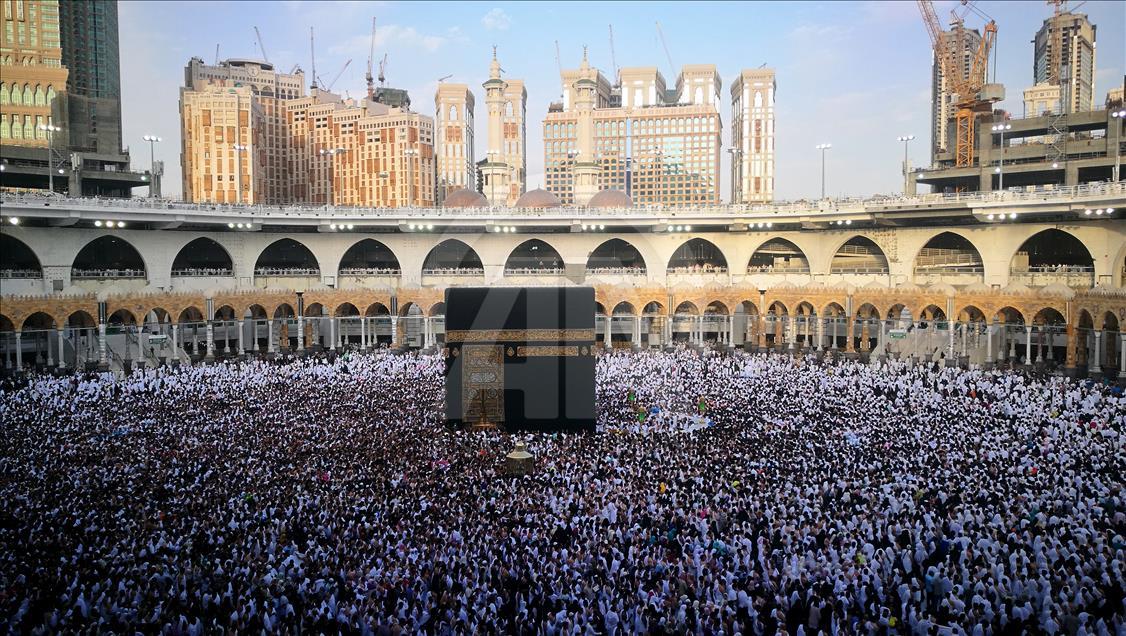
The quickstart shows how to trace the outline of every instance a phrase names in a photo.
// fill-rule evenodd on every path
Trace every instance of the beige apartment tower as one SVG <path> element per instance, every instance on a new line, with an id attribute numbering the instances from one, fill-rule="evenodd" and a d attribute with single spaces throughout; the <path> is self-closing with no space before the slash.
<path id="1" fill-rule="evenodd" d="M 628 193 L 637 204 L 700 205 L 719 203 L 719 172 L 722 128 L 718 106 L 719 77 L 713 65 L 687 65 L 675 84 L 680 88 L 670 91 L 656 67 L 621 68 L 620 106 L 611 106 L 615 91 L 601 73 L 585 64 L 580 69 L 563 71 L 564 100 L 551 106 L 544 120 L 545 187 L 566 204 L 584 204 L 594 192 L 614 188 Z M 593 184 L 585 181 L 593 174 Z"/>
<path id="2" fill-rule="evenodd" d="M 185 85 L 180 91 L 184 199 L 193 202 L 382 206 L 433 205 L 435 201 L 434 120 L 427 116 L 368 100 L 344 100 L 338 95 L 314 88 L 307 96 L 302 72 L 280 74 L 268 63 L 250 60 L 227 60 L 213 67 L 194 57 L 185 69 Z"/>
<path id="3" fill-rule="evenodd" d="M 38 127 L 49 125 L 65 126 L 65 97 L 68 72 L 62 65 L 62 52 L 59 27 L 59 9 L 57 0 L 16 0 L 0 2 L 0 115 L 0 145 L 47 147 L 49 138 L 55 148 L 67 146 L 66 131 L 50 134 Z"/>
<path id="4" fill-rule="evenodd" d="M 474 98 L 467 84 L 453 83 L 440 83 L 435 95 L 435 128 L 436 168 L 437 172 L 436 185 L 437 204 L 441 204 L 450 192 L 464 188 L 472 190 L 476 187 L 476 171 L 474 157 Z"/>
<path id="5" fill-rule="evenodd" d="M 775 127 L 775 113 L 774 109 L 776 88 L 775 73 L 773 69 L 754 69 L 742 71 L 731 86 L 732 110 L 732 203 L 768 203 L 773 200 L 775 159 L 774 153 Z"/>
<path id="6" fill-rule="evenodd" d="M 1063 114 L 1095 110 L 1094 80 L 1096 69 L 1096 26 L 1092 25 L 1085 14 L 1063 11 L 1045 20 L 1034 38 L 1034 80 L 1037 84 L 1044 83 L 1060 86 L 1060 103 Z"/>

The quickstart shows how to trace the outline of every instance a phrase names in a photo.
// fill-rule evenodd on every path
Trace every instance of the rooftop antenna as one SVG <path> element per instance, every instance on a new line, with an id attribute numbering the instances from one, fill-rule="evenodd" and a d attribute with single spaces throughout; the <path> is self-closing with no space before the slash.
<path id="1" fill-rule="evenodd" d="M 616 55 L 614 45 L 612 23 L 609 27 L 609 37 L 610 49 L 612 60 L 612 64 L 615 75 L 615 88 L 621 87 L 621 81 L 620 70 L 616 62 Z"/>
<path id="2" fill-rule="evenodd" d="M 317 87 L 317 77 L 315 63 L 315 50 L 314 29 L 311 25 L 310 30 L 310 38 L 311 60 L 311 73 L 312 79 L 311 88 L 315 90 Z"/>
<path id="3" fill-rule="evenodd" d="M 368 99 L 372 100 L 374 96 L 374 82 L 372 73 L 373 67 L 374 47 L 376 36 L 376 19 L 373 15 L 372 21 L 371 42 L 370 40 L 369 56 L 367 60 L 367 65 L 365 77 L 367 88 Z"/>

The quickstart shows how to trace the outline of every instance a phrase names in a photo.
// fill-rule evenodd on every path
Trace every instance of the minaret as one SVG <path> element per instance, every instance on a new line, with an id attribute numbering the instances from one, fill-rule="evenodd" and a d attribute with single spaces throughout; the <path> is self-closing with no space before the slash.
<path id="1" fill-rule="evenodd" d="M 510 170 L 504 159 L 502 114 L 504 107 L 507 84 L 501 77 L 502 70 L 496 55 L 496 48 L 494 45 L 489 79 L 482 84 L 486 91 L 486 103 L 488 114 L 488 142 L 486 158 L 481 167 L 483 179 L 483 194 L 492 206 L 502 206 L 507 204 Z"/>
<path id="2" fill-rule="evenodd" d="M 575 162 L 572 169 L 574 188 L 574 197 L 576 205 L 585 206 L 598 191 L 598 178 L 600 171 L 600 166 L 594 152 L 593 113 L 597 83 L 597 71 L 591 68 L 588 62 L 586 47 L 584 47 L 583 59 L 580 68 L 579 78 L 574 84 L 576 99 L 577 123 L 577 137 Z"/>

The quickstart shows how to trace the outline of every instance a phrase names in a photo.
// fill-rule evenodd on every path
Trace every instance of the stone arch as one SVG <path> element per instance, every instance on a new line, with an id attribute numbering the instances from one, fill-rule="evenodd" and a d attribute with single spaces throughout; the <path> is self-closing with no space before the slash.
<path id="1" fill-rule="evenodd" d="M 1009 305 L 1007 305 L 1000 308 L 994 313 L 994 317 L 1000 322 L 1008 324 L 1023 324 L 1026 322 L 1024 314 L 1018 309 Z"/>
<path id="2" fill-rule="evenodd" d="M 224 304 L 216 309 L 212 318 L 213 320 L 232 321 L 237 319 L 237 313 L 234 307 L 229 304 Z"/>
<path id="3" fill-rule="evenodd" d="M 985 312 L 975 305 L 971 304 L 967 304 L 955 310 L 959 322 L 967 322 L 982 323 L 987 322 Z"/>
<path id="4" fill-rule="evenodd" d="M 327 312 L 325 306 L 320 302 L 314 302 L 306 305 L 305 304 L 303 316 L 309 318 L 318 318 L 324 316 Z"/>
<path id="5" fill-rule="evenodd" d="M 245 313 L 245 317 L 255 320 L 267 320 L 269 315 L 266 309 L 260 304 L 255 303 L 248 306 Z"/>
<path id="6" fill-rule="evenodd" d="M 147 266 L 140 252 L 128 241 L 120 236 L 105 234 L 87 242 L 77 254 L 72 262 L 72 277 L 79 278 L 93 276 L 100 277 L 97 272 L 139 272 L 141 278 L 146 276 Z"/>
<path id="7" fill-rule="evenodd" d="M 929 238 L 915 255 L 912 261 L 914 274 L 918 275 L 969 274 L 984 274 L 984 262 L 979 249 L 972 241 L 963 234 L 953 230 L 944 230 Z"/>
<path id="8" fill-rule="evenodd" d="M 41 275 L 42 271 L 41 261 L 32 248 L 22 241 L 3 232 L 0 236 L 0 270 L 11 272 L 34 272 Z"/>
<path id="9" fill-rule="evenodd" d="M 292 306 L 288 303 L 281 303 L 274 309 L 273 316 L 276 319 L 283 319 L 295 317 L 296 313 Z"/>
<path id="10" fill-rule="evenodd" d="M 204 321 L 203 313 L 196 306 L 188 306 L 181 311 L 177 319 L 177 323 L 200 322 Z"/>
<path id="11" fill-rule="evenodd" d="M 132 311 L 123 307 L 117 309 L 111 314 L 108 316 L 107 323 L 111 325 L 137 325 L 137 318 Z"/>
<path id="12" fill-rule="evenodd" d="M 259 253 L 255 261 L 255 275 L 301 275 L 299 272 L 313 271 L 318 275 L 321 269 L 319 262 L 313 252 L 304 244 L 296 240 L 287 237 L 272 242 Z"/>
<path id="13" fill-rule="evenodd" d="M 730 313 L 728 306 L 723 302 L 719 300 L 713 300 L 705 307 L 704 314 L 723 315 L 729 315 Z"/>
<path id="14" fill-rule="evenodd" d="M 1060 311 L 1053 307 L 1042 307 L 1033 317 L 1032 324 L 1039 325 L 1066 325 L 1066 319 Z"/>
<path id="15" fill-rule="evenodd" d="M 647 273 L 647 265 L 641 252 L 630 242 L 620 238 L 613 238 L 600 243 L 588 256 L 586 267 L 588 273 L 612 272 L 619 270 L 632 271 L 643 274 Z"/>
<path id="16" fill-rule="evenodd" d="M 356 306 L 350 302 L 344 302 L 337 305 L 333 313 L 335 317 L 358 317 L 360 314 Z"/>
<path id="17" fill-rule="evenodd" d="M 881 317 L 879 309 L 873 304 L 869 302 L 865 302 L 858 307 L 855 312 L 854 317 L 872 318 L 873 317 L 879 318 Z"/>
<path id="18" fill-rule="evenodd" d="M 1101 329 L 1108 331 L 1118 331 L 1120 323 L 1119 319 L 1115 312 L 1110 310 L 1105 310 L 1100 316 L 1098 322 Z"/>
<path id="19" fill-rule="evenodd" d="M 97 324 L 94 318 L 89 312 L 82 310 L 78 310 L 70 313 L 66 318 L 66 324 L 71 327 L 82 328 L 91 328 L 96 327 Z"/>
<path id="20" fill-rule="evenodd" d="M 633 304 L 627 301 L 622 301 L 615 305 L 612 314 L 616 316 L 626 316 L 624 315 L 633 316 L 638 314 Z"/>
<path id="21" fill-rule="evenodd" d="M 7 316 L 1 313 L 0 314 L 0 333 L 10 333 L 15 331 L 14 324 L 12 320 Z"/>
<path id="22" fill-rule="evenodd" d="M 1023 275 L 1041 273 L 1081 273 L 1093 272 L 1094 259 L 1089 249 L 1079 238 L 1070 232 L 1056 228 L 1049 228 L 1038 232 L 1025 239 L 1010 258 L 1010 276 L 1020 277 Z"/>
<path id="23" fill-rule="evenodd" d="M 663 304 L 658 301 L 649 301 L 643 306 L 642 315 L 663 315 L 665 312 L 665 308 Z"/>
<path id="24" fill-rule="evenodd" d="M 683 243 L 674 251 L 667 264 L 667 272 L 672 273 L 679 273 L 699 271 L 727 271 L 728 265 L 728 260 L 721 249 L 711 241 L 698 237 L 690 239 Z"/>
<path id="25" fill-rule="evenodd" d="M 882 248 L 873 240 L 866 236 L 857 234 L 853 236 L 840 244 L 835 251 L 830 267 L 830 274 L 865 273 L 883 274 L 889 272 L 889 262 Z"/>
<path id="26" fill-rule="evenodd" d="M 412 310 L 416 310 L 416 315 L 421 315 L 421 309 L 416 303 L 408 301 L 400 306 L 398 315 L 400 318 L 412 315 Z"/>
<path id="27" fill-rule="evenodd" d="M 19 331 L 56 329 L 57 322 L 55 318 L 47 312 L 41 311 L 37 311 L 30 314 L 20 321 L 19 327 Z"/>
<path id="28" fill-rule="evenodd" d="M 444 316 L 446 311 L 446 307 L 445 303 L 440 301 L 432 305 L 428 313 L 429 316 Z"/>
<path id="29" fill-rule="evenodd" d="M 748 263 L 748 274 L 755 273 L 783 272 L 788 273 L 808 273 L 810 269 L 810 263 L 804 251 L 790 240 L 776 236 L 764 242 L 755 249 Z"/>
<path id="30" fill-rule="evenodd" d="M 780 300 L 774 300 L 767 306 L 767 313 L 773 312 L 774 316 L 789 315 L 789 309 L 785 303 Z"/>
<path id="31" fill-rule="evenodd" d="M 450 270 L 450 269 L 479 271 L 483 272 L 484 268 L 481 259 L 475 250 L 463 241 L 451 238 L 443 241 L 429 251 L 423 263 L 423 270 L 427 271 Z"/>
<path id="32" fill-rule="evenodd" d="M 365 315 L 369 317 L 380 316 L 389 316 L 390 312 L 387 306 L 380 302 L 375 302 L 368 306 L 365 311 Z"/>
<path id="33" fill-rule="evenodd" d="M 834 301 L 833 301 L 826 304 L 821 310 L 821 315 L 826 316 L 843 316 L 845 313 L 844 307 L 840 304 Z"/>
<path id="34" fill-rule="evenodd" d="M 352 244 L 339 260 L 338 275 L 359 275 L 384 273 L 393 275 L 401 273 L 400 261 L 392 249 L 384 243 L 371 238 L 365 238 Z"/>
<path id="35" fill-rule="evenodd" d="M 233 261 L 227 249 L 213 239 L 206 237 L 199 237 L 189 242 L 180 249 L 174 258 L 171 269 L 171 276 L 229 276 L 233 274 Z"/>
<path id="36" fill-rule="evenodd" d="M 929 315 L 929 320 L 946 321 L 946 309 L 934 304 L 930 304 L 919 311 L 918 318 L 921 320 L 926 320 Z"/>
<path id="37" fill-rule="evenodd" d="M 509 254 L 505 262 L 505 271 L 526 269 L 533 270 L 543 270 L 562 269 L 564 261 L 557 250 L 547 242 L 537 238 L 533 238 L 525 241 L 516 246 Z"/>
<path id="38" fill-rule="evenodd" d="M 688 315 L 697 315 L 700 313 L 695 304 L 690 301 L 683 301 L 677 305 L 674 314 L 679 315 L 685 314 Z"/>

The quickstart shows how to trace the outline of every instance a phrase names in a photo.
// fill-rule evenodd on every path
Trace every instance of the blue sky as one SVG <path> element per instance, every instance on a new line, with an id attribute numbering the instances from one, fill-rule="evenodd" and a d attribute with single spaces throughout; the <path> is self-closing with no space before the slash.
<path id="1" fill-rule="evenodd" d="M 410 90 L 414 110 L 432 115 L 438 77 L 471 84 L 480 106 L 476 118 L 478 157 L 483 156 L 486 125 L 482 87 L 494 43 L 508 77 L 525 79 L 528 92 L 528 166 L 530 187 L 543 185 L 541 119 L 560 92 L 554 45 L 558 39 L 564 68 L 576 67 L 587 44 L 592 63 L 611 75 L 608 25 L 612 24 L 618 66 L 657 65 L 670 83 L 675 77 L 655 32 L 659 20 L 674 64 L 716 63 L 724 83 L 724 146 L 730 143 L 729 85 L 740 69 L 769 65 L 777 71 L 776 198 L 816 197 L 820 188 L 818 143 L 833 143 L 827 159 L 828 192 L 837 196 L 900 192 L 903 145 L 895 137 L 914 133 L 909 153 L 915 166 L 928 162 L 931 47 L 915 2 L 577 2 L 337 2 L 301 0 L 222 2 L 123 1 L 119 4 L 124 137 L 138 167 L 148 161 L 143 134 L 163 136 L 156 153 L 166 164 L 165 195 L 180 195 L 178 88 L 183 84 L 183 69 L 191 55 L 213 62 L 217 43 L 222 57 L 260 57 L 253 26 L 259 26 L 270 61 L 286 72 L 296 64 L 310 72 L 309 26 L 316 28 L 317 73 L 328 81 L 352 58 L 333 90 L 362 96 L 372 17 L 377 17 L 376 59 L 388 53 L 387 84 Z M 1006 85 L 1007 100 L 1000 105 L 1019 117 L 1022 112 L 1021 91 L 1032 83 L 1032 37 L 1052 8 L 1044 2 L 980 0 L 976 6 L 999 24 L 996 79 Z M 1079 8 L 1097 25 L 1096 103 L 1101 104 L 1107 90 L 1122 83 L 1126 57 L 1126 3 L 1089 1 Z M 938 16 L 944 21 L 958 1 L 936 1 Z M 725 153 L 722 194 L 727 201 L 730 186 Z M 980 27 L 981 20 L 970 14 L 966 24 Z"/>

